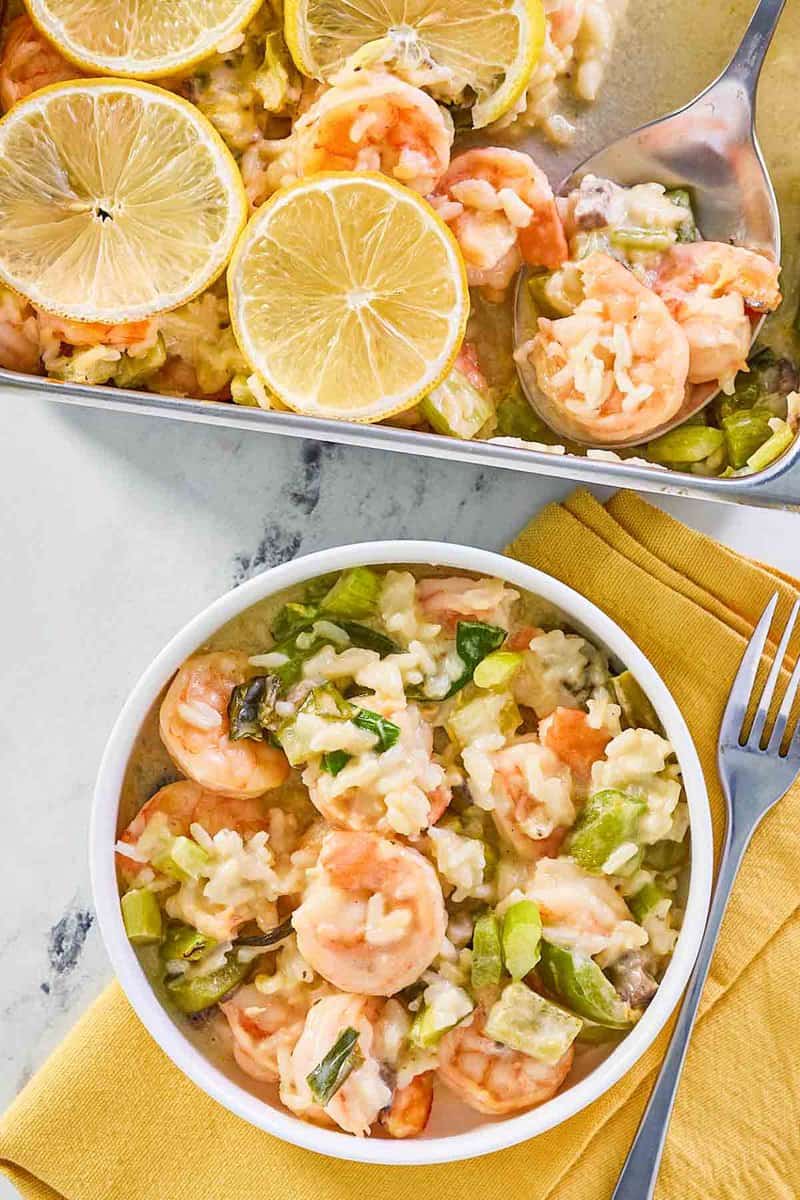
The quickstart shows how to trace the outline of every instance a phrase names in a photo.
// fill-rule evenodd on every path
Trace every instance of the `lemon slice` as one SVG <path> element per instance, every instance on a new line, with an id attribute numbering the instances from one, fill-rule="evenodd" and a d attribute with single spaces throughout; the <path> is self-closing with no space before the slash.
<path id="1" fill-rule="evenodd" d="M 468 295 L 464 265 L 452 234 L 427 203 L 414 193 L 382 175 L 362 172 L 316 174 L 277 193 L 252 217 L 235 250 L 227 276 L 233 327 L 243 354 L 272 391 L 290 408 L 311 416 L 374 422 L 412 406 L 447 374 L 461 344 L 468 311 Z"/>
<path id="2" fill-rule="evenodd" d="M 142 78 L 157 78 L 184 71 L 211 54 L 246 25 L 261 5 L 262 0 L 25 0 L 32 20 L 58 48 L 63 56 L 90 72 Z"/>
<path id="3" fill-rule="evenodd" d="M 545 18 L 542 0 L 415 0 L 285 0 L 285 36 L 296 65 L 304 73 L 326 81 L 365 44 L 390 38 L 410 63 L 430 61 L 450 71 L 454 95 L 469 87 L 477 98 L 472 109 L 473 124 L 477 129 L 497 120 L 516 103 L 528 83 L 544 44 Z"/>
<path id="4" fill-rule="evenodd" d="M 169 92 L 141 82 L 97 79 L 66 82 L 40 90 L 15 106 L 0 123 L 0 279 L 42 309 L 77 320 L 113 323 L 134 321 L 179 306 L 207 287 L 223 270 L 246 219 L 247 203 L 237 165 L 217 132 L 195 107 Z"/>

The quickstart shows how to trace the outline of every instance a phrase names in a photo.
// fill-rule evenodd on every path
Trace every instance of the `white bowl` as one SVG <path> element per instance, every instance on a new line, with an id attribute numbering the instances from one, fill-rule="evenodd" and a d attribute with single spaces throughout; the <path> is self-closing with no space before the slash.
<path id="1" fill-rule="evenodd" d="M 102 935 L 119 981 L 144 1026 L 173 1062 L 208 1094 L 246 1121 L 286 1141 L 340 1159 L 385 1164 L 427 1164 L 471 1158 L 511 1146 L 556 1126 L 602 1095 L 631 1068 L 653 1041 L 677 1003 L 695 961 L 707 914 L 711 887 L 713 848 L 710 815 L 702 771 L 689 731 L 671 695 L 650 662 L 615 623 L 581 595 L 547 574 L 494 553 L 446 543 L 385 540 L 321 551 L 264 572 L 218 599 L 187 625 L 163 649 L 136 684 L 113 727 L 101 764 L 95 791 L 90 840 L 91 867 L 95 903 Z M 128 761 L 145 717 L 179 665 L 225 623 L 261 599 L 315 577 L 361 564 L 414 564 L 443 566 L 496 576 L 557 606 L 572 625 L 603 645 L 633 672 L 655 707 L 680 762 L 690 812 L 692 843 L 690 883 L 684 923 L 674 953 L 655 997 L 634 1029 L 587 1075 L 538 1108 L 506 1119 L 484 1122 L 474 1113 L 475 1127 L 446 1136 L 426 1136 L 406 1141 L 379 1138 L 363 1139 L 311 1125 L 253 1095 L 209 1061 L 184 1034 L 158 1000 L 126 936 L 121 915 L 114 860 L 119 799 Z"/>

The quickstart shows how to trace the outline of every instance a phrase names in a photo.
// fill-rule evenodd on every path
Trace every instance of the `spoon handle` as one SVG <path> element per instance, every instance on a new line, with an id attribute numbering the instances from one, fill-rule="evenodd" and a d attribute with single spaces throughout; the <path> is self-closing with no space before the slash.
<path id="1" fill-rule="evenodd" d="M 759 0 L 739 47 L 721 78 L 726 79 L 734 78 L 744 86 L 751 99 L 754 99 L 761 68 L 785 4 L 787 0 Z"/>

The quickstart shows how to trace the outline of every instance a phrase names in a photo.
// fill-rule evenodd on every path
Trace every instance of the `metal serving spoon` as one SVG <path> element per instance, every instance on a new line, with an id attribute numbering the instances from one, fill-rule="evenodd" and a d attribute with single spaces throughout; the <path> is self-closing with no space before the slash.
<path id="1" fill-rule="evenodd" d="M 690 190 L 699 229 L 705 239 L 740 244 L 780 259 L 780 219 L 773 187 L 765 166 L 754 128 L 755 99 L 761 68 L 786 0 L 760 0 L 736 53 L 723 73 L 688 105 L 617 140 L 582 162 L 557 190 L 563 195 L 576 188 L 587 173 L 627 186 L 651 181 Z M 643 437 L 603 444 L 608 449 L 639 444 L 667 431 L 707 404 L 719 391 L 711 383 L 687 387 L 686 399 L 678 414 Z M 528 272 L 523 272 L 518 281 L 515 306 L 515 345 L 526 342 L 536 332 L 536 313 L 527 284 Z M 568 427 L 560 428 L 552 410 L 539 393 L 534 370 L 526 361 L 518 365 L 521 382 L 531 405 L 556 432 L 573 441 L 580 441 Z M 763 325 L 763 316 L 753 327 L 753 340 Z"/>

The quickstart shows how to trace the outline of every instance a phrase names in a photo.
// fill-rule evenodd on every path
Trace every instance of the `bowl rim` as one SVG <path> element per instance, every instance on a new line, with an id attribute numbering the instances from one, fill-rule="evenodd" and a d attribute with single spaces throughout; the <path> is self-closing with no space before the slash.
<path id="1" fill-rule="evenodd" d="M 457 544 L 419 540 L 384 540 L 344 545 L 318 551 L 268 569 L 222 595 L 184 625 L 158 653 L 131 690 L 110 733 L 99 768 L 93 799 L 89 841 L 92 888 L 100 931 L 116 975 L 134 1011 L 160 1048 L 196 1085 L 238 1117 L 288 1143 L 342 1160 L 389 1165 L 423 1165 L 463 1160 L 507 1148 L 555 1127 L 597 1099 L 627 1073 L 653 1042 L 677 1004 L 694 965 L 709 908 L 713 867 L 713 837 L 709 804 L 701 765 L 685 720 L 659 674 L 631 638 L 609 616 L 573 588 L 541 570 L 498 553 Z M 403 1140 L 356 1138 L 343 1132 L 321 1128 L 272 1107 L 238 1085 L 215 1066 L 184 1036 L 157 998 L 124 931 L 114 863 L 119 798 L 129 758 L 142 723 L 157 696 L 181 663 L 225 623 L 265 597 L 324 574 L 360 565 L 406 565 L 456 568 L 499 577 L 557 606 L 569 620 L 600 641 L 633 672 L 653 704 L 681 764 L 692 835 L 692 865 L 683 927 L 659 990 L 637 1025 L 585 1078 L 537 1108 L 452 1136 Z"/>

